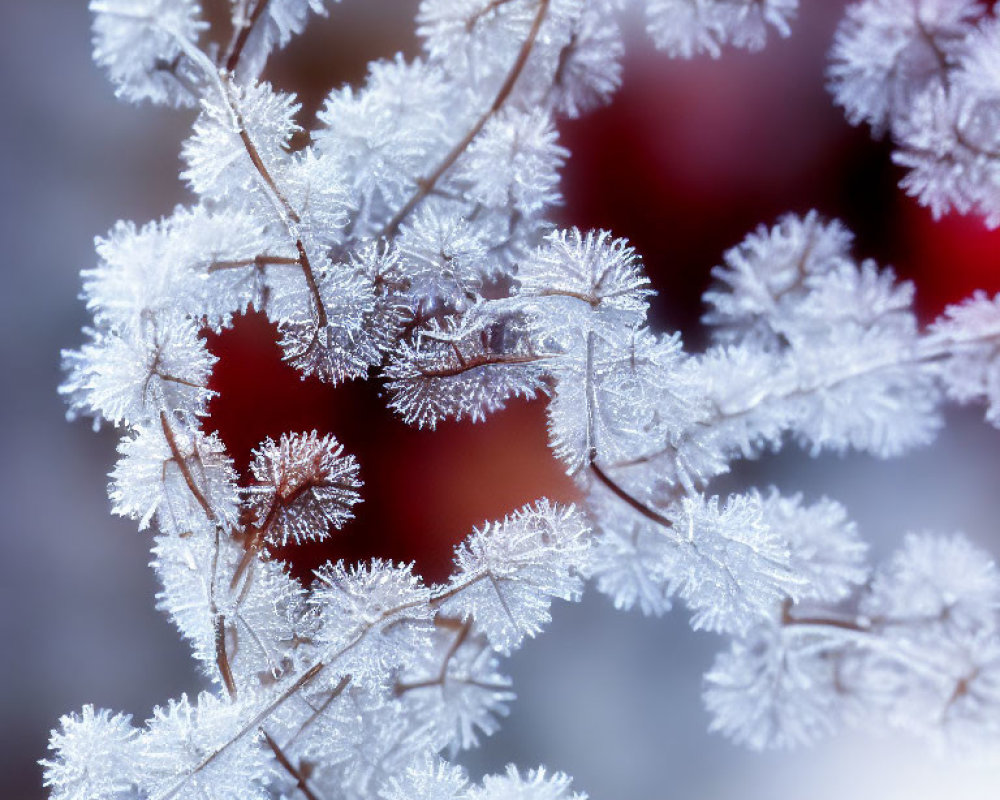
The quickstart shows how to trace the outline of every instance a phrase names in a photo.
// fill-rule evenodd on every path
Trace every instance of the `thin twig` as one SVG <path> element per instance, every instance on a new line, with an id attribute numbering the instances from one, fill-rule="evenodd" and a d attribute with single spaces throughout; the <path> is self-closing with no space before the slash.
<path id="1" fill-rule="evenodd" d="M 260 725 L 284 703 L 296 694 L 326 668 L 327 663 L 321 661 L 314 664 L 305 672 L 287 689 L 282 692 L 262 709 L 245 725 L 235 734 L 175 781 L 172 785 L 161 794 L 154 796 L 156 800 L 169 800 L 177 795 L 196 773 L 200 773 L 251 732 L 259 729 Z M 345 652 L 354 642 L 344 649 Z"/>
<path id="2" fill-rule="evenodd" d="M 610 477 L 596 462 L 592 461 L 589 466 L 590 471 L 598 480 L 616 496 L 644 517 L 666 528 L 673 529 L 674 525 L 672 521 L 636 498 Z"/>
<path id="3" fill-rule="evenodd" d="M 286 741 L 285 746 L 288 747 L 310 726 L 322 715 L 333 701 L 342 694 L 351 680 L 351 675 L 343 676 L 337 685 L 318 708 L 314 708 L 305 698 L 301 698 L 304 703 L 312 709 L 312 713 L 296 730 L 294 734 Z"/>
<path id="4" fill-rule="evenodd" d="M 297 786 L 308 800 L 322 800 L 309 785 L 300 769 L 294 766 L 286 755 L 277 743 L 266 731 L 262 731 L 265 741 L 274 754 L 277 761 L 296 781 Z"/>
<path id="5" fill-rule="evenodd" d="M 842 616 L 820 616 L 798 617 L 791 615 L 793 605 L 791 600 L 786 599 L 782 606 L 780 623 L 784 626 L 800 625 L 830 627 L 859 632 L 870 632 L 870 626 L 863 624 L 857 618 Z"/>
<path id="6" fill-rule="evenodd" d="M 533 363 L 545 360 L 549 356 L 541 355 L 534 355 L 512 356 L 502 354 L 485 355 L 462 359 L 462 363 L 457 366 L 447 366 L 424 369 L 419 369 L 419 376 L 429 378 L 439 378 L 454 377 L 478 369 L 490 366 L 521 365 Z"/>
<path id="7" fill-rule="evenodd" d="M 195 481 L 186 462 L 186 459 L 180 451 L 173 431 L 167 419 L 166 412 L 161 410 L 160 415 L 161 426 L 173 459 L 176 463 L 191 493 L 212 522 L 217 522 L 217 517 L 214 511 Z"/>
<path id="8" fill-rule="evenodd" d="M 249 267 L 263 268 L 269 266 L 301 266 L 300 257 L 289 257 L 261 255 L 249 259 L 227 260 L 215 261 L 208 266 L 207 270 L 209 274 L 220 271 L 225 270 Z"/>
<path id="9" fill-rule="evenodd" d="M 443 686 L 446 680 L 448 667 L 451 661 L 467 639 L 471 631 L 472 622 L 470 617 L 462 623 L 442 661 L 438 674 L 436 678 L 408 683 L 397 683 L 394 688 L 394 695 L 399 696 L 411 690 L 422 688 L 427 688 L 437 685 Z"/>
<path id="10" fill-rule="evenodd" d="M 235 699 L 237 695 L 237 689 L 229 660 L 225 642 L 226 628 L 225 615 L 217 614 L 214 621 L 215 633 L 216 663 L 225 687 L 231 698 Z"/>
<path id="11" fill-rule="evenodd" d="M 240 139 L 250 160 L 266 187 L 268 196 L 277 207 L 289 233 L 295 240 L 295 246 L 299 254 L 298 260 L 316 309 L 318 329 L 325 328 L 328 324 L 328 316 L 311 265 L 298 229 L 301 219 L 298 213 L 280 190 L 249 135 L 241 113 L 233 95 L 230 75 L 225 75 L 221 78 L 224 99 L 228 105 L 238 128 Z"/>
<path id="12" fill-rule="evenodd" d="M 249 37 L 262 15 L 270 0 L 258 0 L 249 16 L 245 18 L 241 25 L 235 28 L 224 61 L 225 69 L 230 72 L 234 72 L 237 68 L 244 49 Z"/>

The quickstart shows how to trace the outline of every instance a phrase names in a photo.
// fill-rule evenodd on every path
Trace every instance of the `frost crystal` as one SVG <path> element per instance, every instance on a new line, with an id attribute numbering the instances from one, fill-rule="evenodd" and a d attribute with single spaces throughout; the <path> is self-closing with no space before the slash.
<path id="1" fill-rule="evenodd" d="M 343 447 L 331 434 L 320 438 L 314 430 L 311 434 L 282 435 L 278 443 L 268 438 L 257 451 L 251 468 L 256 483 L 245 490 L 249 508 L 254 514 L 254 524 L 264 531 L 267 541 L 280 545 L 293 541 L 298 544 L 326 538 L 330 528 L 341 528 L 353 515 L 350 508 L 362 500 L 358 491 L 363 484 L 358 477 L 359 467 L 354 456 L 343 455 Z"/>
<path id="2" fill-rule="evenodd" d="M 996 55 L 1000 29 L 995 16 L 974 0 L 864 0 L 849 7 L 831 52 L 830 89 L 852 123 L 869 122 L 877 136 L 888 130 L 898 147 L 892 159 L 909 170 L 900 185 L 938 216 L 951 210 L 982 215 L 990 227 L 1000 226 L 1000 150 L 996 124 L 1000 108 L 1000 86 Z"/>
<path id="3" fill-rule="evenodd" d="M 423 649 L 428 632 L 425 626 L 414 624 L 430 617 L 431 611 L 428 601 L 430 593 L 408 566 L 398 566 L 376 559 L 369 564 L 346 567 L 343 562 L 328 566 L 317 573 L 319 585 L 312 595 L 312 602 L 319 612 L 321 623 L 319 638 L 324 650 L 341 658 L 342 669 L 359 682 L 380 682 L 391 669 L 401 666 Z"/>
<path id="4" fill-rule="evenodd" d="M 817 651 L 807 639 L 788 635 L 769 626 L 754 631 L 747 639 L 735 641 L 729 651 L 720 654 L 706 677 L 705 703 L 714 718 L 711 727 L 756 750 L 775 747 L 786 748 L 812 743 L 835 730 L 841 711 L 837 696 L 835 665 L 822 651 Z"/>
<path id="5" fill-rule="evenodd" d="M 130 101 L 147 100 L 180 106 L 193 105 L 197 100 L 190 88 L 193 70 L 185 58 L 184 41 L 197 41 L 199 33 L 208 26 L 200 19 L 200 3 L 195 0 L 91 0 L 90 9 L 94 15 L 93 26 L 93 53 L 95 62 L 106 68 L 119 96 Z"/>
<path id="6" fill-rule="evenodd" d="M 799 0 L 692 0 L 648 0 L 648 30 L 657 45 L 672 55 L 687 58 L 703 53 L 716 57 L 720 56 L 722 46 L 728 44 L 754 51 L 763 48 L 767 38 L 767 25 L 772 26 L 782 37 L 790 34 L 789 22 L 797 10 Z"/>
<path id="7" fill-rule="evenodd" d="M 57 800 L 110 800 L 124 796 L 137 778 L 136 759 L 139 753 L 138 730 L 131 725 L 131 717 L 102 709 L 96 711 L 92 705 L 83 706 L 81 714 L 66 715 L 60 719 L 61 729 L 52 732 L 49 746 L 56 756 L 51 760 L 41 762 L 46 770 L 45 785 L 51 787 L 51 797 Z"/>
<path id="8" fill-rule="evenodd" d="M 499 523 L 491 524 L 477 531 L 458 548 L 456 555 L 457 570 L 448 589 L 442 595 L 441 609 L 446 613 L 473 619 L 498 651 L 506 653 L 519 646 L 525 636 L 535 636 L 549 620 L 549 608 L 552 598 L 577 599 L 582 589 L 581 570 L 585 565 L 589 546 L 587 525 L 575 509 L 549 505 L 546 501 L 541 501 L 534 507 L 526 507 Z"/>

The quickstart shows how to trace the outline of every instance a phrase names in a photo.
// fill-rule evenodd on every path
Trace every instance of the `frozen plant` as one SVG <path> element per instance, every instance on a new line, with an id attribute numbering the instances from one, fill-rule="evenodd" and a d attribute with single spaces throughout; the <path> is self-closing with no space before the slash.
<path id="1" fill-rule="evenodd" d="M 938 217 L 949 210 L 980 213 L 992 229 L 1000 225 L 1000 20 L 996 6 L 977 0 L 862 0 L 850 6 L 836 36 L 830 70 L 831 90 L 853 124 L 868 122 L 877 135 L 889 131 L 897 147 L 892 159 L 908 170 L 901 186 Z"/>
<path id="2" fill-rule="evenodd" d="M 64 355 L 69 413 L 109 421 L 125 430 L 110 488 L 114 511 L 158 528 L 153 548 L 162 606 L 189 642 L 213 690 L 167 702 L 144 724 L 87 705 L 53 732 L 44 778 L 54 800 L 181 799 L 574 800 L 569 778 L 559 772 L 509 770 L 474 786 L 452 757 L 494 731 L 513 694 L 501 660 L 545 627 L 553 599 L 576 600 L 589 583 L 620 608 L 662 615 L 678 600 L 691 611 L 693 625 L 732 639 L 707 676 L 705 698 L 716 728 L 754 748 L 810 743 L 843 723 L 871 719 L 917 731 L 942 744 L 989 751 L 1000 743 L 1000 576 L 989 557 L 958 535 L 911 534 L 888 563 L 873 570 L 847 510 L 829 498 L 810 503 L 774 489 L 717 497 L 711 483 L 735 461 L 795 441 L 812 452 L 856 450 L 890 458 L 934 439 L 945 400 L 985 402 L 989 421 L 1000 422 L 1000 302 L 978 294 L 923 330 L 912 312 L 913 287 L 852 254 L 850 232 L 812 212 L 760 228 L 727 253 L 706 299 L 713 344 L 698 354 L 646 323 L 651 288 L 637 252 L 607 231 L 554 230 L 549 218 L 567 151 L 559 145 L 553 114 L 576 114 L 607 98 L 620 81 L 617 1 L 588 0 L 423 0 L 417 20 L 425 54 L 373 63 L 363 87 L 333 90 L 305 147 L 291 149 L 297 102 L 258 78 L 269 54 L 325 8 L 318 0 L 234 0 L 229 37 L 205 24 L 197 0 L 93 0 L 95 56 L 126 99 L 199 107 L 182 174 L 198 201 L 144 227 L 120 222 L 98 245 L 98 265 L 84 274 L 84 295 L 94 320 L 85 345 Z M 456 549 L 453 574 L 444 583 L 428 586 L 409 564 L 329 563 L 304 587 L 266 547 L 336 536 L 364 495 L 364 474 L 334 437 L 294 431 L 259 444 L 249 474 L 238 475 L 206 412 L 214 361 L 201 332 L 222 329 L 251 307 L 277 324 L 286 361 L 323 381 L 383 380 L 394 409 L 411 424 L 432 428 L 443 418 L 482 419 L 514 396 L 547 395 L 552 450 L 580 486 L 580 507 L 538 501 L 476 530 Z M 792 0 L 650 0 L 646 8 L 652 38 L 677 56 L 763 43 L 767 24 L 786 34 Z M 895 107 L 890 87 L 871 85 L 866 110 Z"/>

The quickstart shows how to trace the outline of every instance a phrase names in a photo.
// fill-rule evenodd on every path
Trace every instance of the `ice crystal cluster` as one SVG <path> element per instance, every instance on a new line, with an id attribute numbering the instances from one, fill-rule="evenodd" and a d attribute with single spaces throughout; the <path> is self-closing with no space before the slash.
<path id="1" fill-rule="evenodd" d="M 849 7 L 834 44 L 830 74 L 832 91 L 852 123 L 868 122 L 876 133 L 889 132 L 897 146 L 893 160 L 909 170 L 901 185 L 937 216 L 951 209 L 982 214 L 991 228 L 1000 225 L 1000 24 L 995 7 L 991 14 L 979 0 L 864 0 Z"/>
<path id="2" fill-rule="evenodd" d="M 619 607 L 658 616 L 681 602 L 695 625 L 731 640 L 706 677 L 705 699 L 716 729 L 754 748 L 808 744 L 847 722 L 897 725 L 964 750 L 996 748 L 1000 735 L 1000 576 L 989 557 L 959 535 L 910 534 L 887 563 L 873 568 L 848 512 L 831 498 L 812 502 L 771 489 L 717 497 L 711 485 L 733 462 L 794 441 L 812 452 L 856 450 L 890 458 L 934 439 L 945 401 L 983 402 L 989 422 L 1000 424 L 1000 302 L 978 294 L 923 329 L 912 311 L 913 287 L 853 253 L 845 227 L 811 213 L 762 226 L 726 254 L 706 299 L 712 344 L 698 354 L 646 322 L 651 288 L 637 252 L 607 231 L 556 230 L 549 220 L 565 158 L 552 117 L 578 114 L 608 98 L 621 79 L 616 0 L 423 0 L 416 20 L 424 54 L 373 63 L 362 87 L 333 89 L 305 146 L 295 147 L 297 100 L 258 79 L 270 52 L 300 31 L 311 14 L 332 12 L 319 0 L 233 0 L 227 34 L 206 23 L 197 0 L 92 0 L 95 57 L 124 98 L 200 109 L 182 154 L 194 203 L 147 225 L 120 222 L 97 244 L 98 266 L 84 273 L 84 296 L 94 319 L 85 345 L 64 355 L 69 413 L 111 422 L 124 431 L 109 488 L 115 511 L 154 528 L 160 604 L 188 641 L 213 690 L 169 701 L 144 723 L 90 706 L 63 718 L 44 766 L 53 800 L 200 799 L 573 800 L 569 777 L 543 769 L 505 772 L 474 785 L 453 757 L 495 730 L 513 694 L 501 660 L 545 627 L 553 599 L 575 600 L 589 584 Z M 405 563 L 327 563 L 305 587 L 272 554 L 273 548 L 337 535 L 365 494 L 358 463 L 332 436 L 294 430 L 258 445 L 248 474 L 240 476 L 206 413 L 214 359 L 202 337 L 251 307 L 277 323 L 285 359 L 307 377 L 381 380 L 394 410 L 409 423 L 430 428 L 445 418 L 482 419 L 516 396 L 547 395 L 551 448 L 580 486 L 579 507 L 539 501 L 474 531 L 456 550 L 451 578 L 429 586 Z M 998 221 L 995 168 L 999 22 L 972 3 L 947 0 L 866 0 L 852 7 L 834 46 L 831 80 L 850 117 L 893 131 L 910 185 L 937 207 L 973 208 Z M 763 44 L 769 27 L 786 35 L 795 0 L 647 0 L 648 30 L 656 43 L 678 57 Z"/>

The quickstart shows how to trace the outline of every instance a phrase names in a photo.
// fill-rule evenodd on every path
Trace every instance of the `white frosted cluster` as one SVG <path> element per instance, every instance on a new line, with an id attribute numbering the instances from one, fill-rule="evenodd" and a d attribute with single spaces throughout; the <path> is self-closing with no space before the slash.
<path id="1" fill-rule="evenodd" d="M 692 611 L 692 624 L 734 639 L 708 675 L 705 698 L 717 729 L 753 747 L 807 743 L 864 713 L 963 747 L 1000 740 L 1000 654 L 997 643 L 998 577 L 990 559 L 959 537 L 914 536 L 871 578 L 862 540 L 838 503 L 748 490 L 720 499 L 709 484 L 734 462 L 795 441 L 810 450 L 897 455 L 934 438 L 943 400 L 986 401 L 991 422 L 1000 420 L 1000 315 L 995 301 L 978 294 L 924 331 L 912 311 L 913 288 L 873 262 L 854 259 L 847 229 L 812 212 L 760 228 L 728 253 L 706 298 L 712 345 L 696 355 L 648 323 L 651 288 L 636 250 L 607 231 L 557 230 L 552 219 L 567 151 L 559 143 L 555 114 L 575 115 L 608 98 L 620 82 L 622 45 L 615 0 L 423 0 L 417 16 L 422 56 L 375 62 L 362 85 L 332 90 L 309 137 L 296 137 L 298 99 L 258 80 L 267 57 L 326 7 L 317 0 L 233 0 L 230 42 L 213 39 L 196 1 L 93 0 L 95 56 L 127 99 L 200 106 L 182 157 L 194 203 L 143 227 L 122 221 L 97 242 L 98 266 L 84 273 L 84 298 L 94 319 L 82 348 L 64 353 L 68 410 L 124 429 L 110 488 L 114 511 L 160 529 L 153 550 L 162 607 L 188 642 L 213 691 L 158 707 L 145 725 L 87 706 L 53 734 L 44 778 L 55 800 L 320 797 L 339 800 L 582 800 L 562 773 L 510 770 L 473 785 L 461 768 L 442 760 L 495 731 L 513 695 L 500 661 L 548 623 L 553 599 L 576 600 L 590 581 L 618 607 L 661 615 L 679 598 Z M 408 423 L 431 429 L 446 419 L 482 420 L 513 398 L 547 394 L 550 446 L 580 488 L 577 507 L 539 501 L 477 529 L 456 548 L 452 576 L 428 586 L 410 564 L 329 562 L 304 586 L 278 558 L 276 548 L 322 539 L 348 522 L 363 493 L 358 464 L 331 435 L 289 432 L 259 444 L 247 474 L 239 475 L 207 412 L 214 357 L 203 334 L 224 329 L 250 308 L 276 324 L 284 358 L 306 378 L 382 380 L 390 407 Z M 977 148 L 997 130 L 986 98 L 999 75 L 993 22 L 976 26 L 974 4 L 883 0 L 856 5 L 838 39 L 834 83 L 851 116 L 901 132 L 932 94 L 976 96 L 952 131 Z M 675 56 L 761 46 L 769 26 L 785 36 L 794 0 L 649 0 L 645 7 L 652 37 Z M 984 194 L 968 202 L 989 214 Z M 889 58 L 887 69 L 856 61 Z M 883 35 L 893 47 L 866 46 Z"/>
<path id="2" fill-rule="evenodd" d="M 199 797 L 208 800 L 265 800 L 269 797 L 265 785 L 271 766 L 265 753 L 256 744 L 256 734 L 235 738 L 253 709 L 252 703 L 236 704 L 205 691 L 193 703 L 186 695 L 155 710 L 144 734 L 138 790 L 145 796 L 164 795 L 174 791 L 178 778 L 191 777 L 175 796 L 186 799 Z M 229 741 L 234 744 L 222 749 Z"/>
<path id="3" fill-rule="evenodd" d="M 291 96 L 274 90 L 267 82 L 228 86 L 203 100 L 201 112 L 195 122 L 192 136 L 183 144 L 182 157 L 187 166 L 180 174 L 195 193 L 210 200 L 219 200 L 227 196 L 246 197 L 263 178 L 250 159 L 245 156 L 242 141 L 244 134 L 252 141 L 259 158 L 281 171 L 287 169 L 290 157 L 286 150 L 292 136 L 298 128 L 294 121 L 294 116 L 299 107 Z"/>
<path id="4" fill-rule="evenodd" d="M 865 582 L 869 570 L 866 562 L 867 546 L 860 538 L 855 524 L 848 518 L 846 508 L 826 497 L 810 505 L 805 505 L 801 496 L 783 497 L 774 488 L 761 499 L 764 524 L 789 547 L 789 561 L 792 571 L 805 580 L 796 588 L 800 599 L 834 604 L 850 597 L 855 587 Z"/>
<path id="5" fill-rule="evenodd" d="M 311 434 L 282 435 L 278 443 L 268 438 L 256 452 L 251 468 L 255 482 L 245 490 L 247 504 L 255 515 L 255 524 L 267 528 L 267 539 L 281 546 L 290 541 L 298 543 L 326 538 L 329 528 L 340 528 L 353 517 L 352 507 L 362 500 L 358 491 L 363 486 L 358 477 L 359 467 L 354 456 L 343 455 L 343 446 L 331 435 L 320 437 L 314 430 Z"/>
<path id="6" fill-rule="evenodd" d="M 269 0 L 265 3 L 229 0 L 233 12 L 234 38 L 238 38 L 244 30 L 248 31 L 241 56 L 235 68 L 240 76 L 252 78 L 258 76 L 265 66 L 268 56 L 273 49 L 284 47 L 293 37 L 304 30 L 311 12 L 320 15 L 326 15 L 327 0 Z M 260 9 L 256 18 L 253 12 Z"/>
<path id="7" fill-rule="evenodd" d="M 195 42 L 208 25 L 202 20 L 199 0 L 94 0 L 89 4 L 93 15 L 93 60 L 106 69 L 119 97 L 135 102 L 143 100 L 180 106 L 195 105 L 198 96 L 192 91 L 191 83 L 196 77 L 185 52 L 186 42 Z"/>
<path id="8" fill-rule="evenodd" d="M 126 795 L 138 778 L 136 763 L 139 732 L 131 723 L 131 717 L 86 705 L 79 714 L 64 715 L 60 721 L 60 728 L 53 731 L 50 740 L 50 747 L 56 754 L 52 760 L 41 762 L 46 771 L 45 785 L 53 787 L 52 797 L 62 800 L 115 800 Z"/>
<path id="9" fill-rule="evenodd" d="M 846 703 L 836 692 L 836 666 L 820 647 L 827 643 L 820 637 L 808 638 L 771 626 L 761 626 L 742 638 L 734 641 L 729 650 L 718 655 L 712 668 L 706 675 L 705 703 L 713 719 L 710 727 L 753 749 L 787 748 L 813 744 L 839 727 Z"/>
<path id="10" fill-rule="evenodd" d="M 945 349 L 951 354 L 942 367 L 942 374 L 948 393 L 960 402 L 983 401 L 987 403 L 986 418 L 995 426 L 1000 426 L 1000 362 L 996 357 L 996 349 L 989 341 L 1000 331 L 1000 297 L 988 298 L 984 292 L 976 292 L 972 297 L 960 304 L 949 307 L 933 327 L 931 346 Z"/>
<path id="11" fill-rule="evenodd" d="M 786 37 L 790 34 L 790 22 L 798 9 L 798 0 L 649 0 L 647 7 L 647 28 L 657 46 L 672 55 L 687 58 L 704 53 L 716 57 L 720 56 L 723 46 L 729 45 L 754 51 L 759 50 L 766 44 L 769 25 L 781 36 Z"/>
<path id="12" fill-rule="evenodd" d="M 380 795 L 383 800 L 407 800 L 416 796 L 430 800 L 586 800 L 586 795 L 571 791 L 571 779 L 563 773 L 548 774 L 544 768 L 530 770 L 523 776 L 512 764 L 504 774 L 486 776 L 481 786 L 471 785 L 463 768 L 438 760 L 425 760 L 414 764 L 407 769 L 403 777 L 392 781 Z"/>
<path id="13" fill-rule="evenodd" d="M 554 506 L 543 500 L 535 507 L 526 507 L 504 520 L 474 532 L 456 551 L 456 570 L 449 587 L 442 594 L 442 610 L 463 619 L 475 618 L 478 627 L 499 652 L 508 653 L 519 646 L 526 636 L 535 636 L 549 620 L 549 607 L 553 598 L 570 600 L 579 599 L 583 584 L 581 574 L 586 567 L 589 544 L 587 523 L 575 509 Z"/>
<path id="14" fill-rule="evenodd" d="M 317 610 L 321 624 L 318 636 L 323 654 L 331 660 L 337 660 L 339 668 L 359 684 L 377 684 L 387 679 L 393 669 L 408 665 L 409 659 L 423 649 L 430 628 L 422 623 L 431 616 L 430 591 L 412 571 L 412 565 L 397 565 L 375 558 L 370 563 L 347 566 L 342 562 L 325 566 L 317 572 L 318 584 L 311 596 L 311 601 Z"/>
<path id="15" fill-rule="evenodd" d="M 523 331 L 504 320 L 493 325 L 487 331 L 474 327 L 468 332 L 451 320 L 443 330 L 433 324 L 419 334 L 415 342 L 399 342 L 383 372 L 393 397 L 389 404 L 407 423 L 434 429 L 440 420 L 448 418 L 481 421 L 489 414 L 504 407 L 507 400 L 514 397 L 531 397 L 544 388 L 544 354 L 536 352 Z"/>
<path id="16" fill-rule="evenodd" d="M 139 519 L 139 529 L 145 529 L 155 516 L 159 530 L 176 534 L 213 527 L 216 522 L 228 528 L 237 524 L 239 505 L 236 486 L 237 475 L 221 441 L 215 434 L 208 436 L 196 431 L 176 431 L 158 426 L 137 429 L 133 435 L 121 441 L 118 449 L 122 457 L 111 473 L 110 493 L 114 513 Z M 193 483 L 204 504 L 190 490 Z"/>
<path id="17" fill-rule="evenodd" d="M 1000 225 L 1000 67 L 1000 29 L 995 12 L 976 0 L 864 0 L 849 6 L 834 43 L 829 73 L 831 90 L 852 124 L 869 123 L 877 136 L 888 131 L 897 145 L 893 160 L 908 170 L 900 184 L 938 217 L 951 210 L 982 215 L 990 228 Z"/>
<path id="18" fill-rule="evenodd" d="M 1000 614 L 1000 577 L 991 559 L 961 536 L 910 535 L 896 554 L 858 592 L 859 615 L 817 615 L 807 601 L 801 611 L 787 604 L 775 620 L 759 627 L 719 657 L 707 677 L 705 700 L 714 718 L 712 726 L 755 748 L 796 746 L 834 731 L 844 720 L 864 725 L 888 723 L 929 738 L 938 745 L 979 753 L 993 752 L 1000 734 L 994 711 L 1000 698 L 1000 651 L 996 644 Z"/>
<path id="19" fill-rule="evenodd" d="M 471 626 L 457 627 L 450 622 L 439 625 L 433 636 L 433 646 L 420 651 L 411 666 L 399 674 L 396 692 L 402 692 L 407 709 L 419 727 L 428 731 L 433 738 L 452 753 L 477 745 L 481 736 L 492 735 L 499 727 L 498 717 L 506 716 L 509 702 L 515 698 L 510 679 L 499 671 L 499 656 L 483 635 L 471 633 Z"/>

